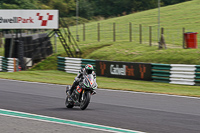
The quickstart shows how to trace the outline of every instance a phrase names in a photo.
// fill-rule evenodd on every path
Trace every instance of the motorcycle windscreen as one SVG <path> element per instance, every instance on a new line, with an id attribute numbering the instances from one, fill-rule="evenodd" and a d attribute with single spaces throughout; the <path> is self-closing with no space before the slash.
<path id="1" fill-rule="evenodd" d="M 96 79 L 93 78 L 95 77 L 91 74 L 87 75 L 86 75 L 84 79 L 84 83 L 86 87 L 87 86 L 89 88 L 95 88 L 96 84 Z"/>

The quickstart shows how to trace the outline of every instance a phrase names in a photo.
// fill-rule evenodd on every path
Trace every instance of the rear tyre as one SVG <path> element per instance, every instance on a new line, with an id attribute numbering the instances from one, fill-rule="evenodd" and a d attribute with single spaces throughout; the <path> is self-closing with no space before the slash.
<path id="1" fill-rule="evenodd" d="M 80 106 L 81 110 L 85 110 L 87 107 L 89 105 L 91 96 L 89 90 L 87 93 L 86 91 L 83 95 L 83 100 L 80 101 Z"/>
<path id="2" fill-rule="evenodd" d="M 68 108 L 73 108 L 74 107 L 74 103 L 73 102 L 69 102 L 68 100 L 68 96 L 67 95 L 65 102 L 65 106 Z"/>

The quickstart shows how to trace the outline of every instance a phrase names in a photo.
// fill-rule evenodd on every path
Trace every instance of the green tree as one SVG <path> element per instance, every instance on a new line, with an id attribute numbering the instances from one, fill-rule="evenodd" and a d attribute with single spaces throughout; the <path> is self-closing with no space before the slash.
<path id="1" fill-rule="evenodd" d="M 52 0 L 40 0 L 40 2 L 46 5 L 48 5 L 48 3 Z"/>
<path id="2" fill-rule="evenodd" d="M 80 0 L 79 3 L 79 16 L 84 18 L 91 19 L 91 18 L 94 14 L 93 4 L 91 3 L 87 0 Z"/>
<path id="3" fill-rule="evenodd" d="M 4 9 L 37 9 L 37 4 L 36 6 L 37 0 L 12 0 L 6 1 L 8 0 L 2 0 L 1 3 L 2 3 L 1 8 Z"/>
<path id="4" fill-rule="evenodd" d="M 94 13 L 96 16 L 100 15 L 105 17 L 121 15 L 122 14 L 128 14 L 135 11 L 147 10 L 148 9 L 155 8 L 157 5 L 157 0 L 122 0 L 124 1 L 120 0 L 89 0 L 89 2 L 92 2 L 94 6 Z"/>
<path id="5" fill-rule="evenodd" d="M 158 0 L 78 0 L 79 2 L 79 16 L 89 19 L 93 16 L 101 16 L 108 17 L 121 15 L 130 14 L 130 13 L 154 8 L 158 8 L 157 7 Z M 0 3 L 1 4 L 0 8 L 3 9 L 58 9 L 61 17 L 68 17 L 75 16 L 76 14 L 76 0 L 8 0 L 1 0 Z M 164 6 L 178 3 L 187 1 L 191 1 L 189 0 L 159 0 L 161 1 L 161 5 Z"/>
<path id="6" fill-rule="evenodd" d="M 53 9 L 58 9 L 59 11 L 60 17 L 64 17 L 69 16 L 70 12 L 75 10 L 75 5 L 76 7 L 74 0 L 69 0 L 67 4 L 64 0 L 50 0 L 48 4 L 50 8 L 51 7 Z"/>
<path id="7" fill-rule="evenodd" d="M 192 0 L 161 0 L 164 4 L 165 5 L 170 5 L 182 2 L 190 1 Z"/>
<path id="8" fill-rule="evenodd" d="M 3 3 L 2 2 L 1 9 L 19 9 L 21 8 L 17 5 L 15 4 L 9 4 Z"/>

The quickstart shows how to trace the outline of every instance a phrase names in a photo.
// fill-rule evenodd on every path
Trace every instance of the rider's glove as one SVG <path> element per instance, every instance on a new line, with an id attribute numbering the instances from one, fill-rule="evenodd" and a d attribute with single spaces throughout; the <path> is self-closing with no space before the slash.
<path id="1" fill-rule="evenodd" d="M 76 82 L 80 82 L 81 78 L 76 78 Z"/>

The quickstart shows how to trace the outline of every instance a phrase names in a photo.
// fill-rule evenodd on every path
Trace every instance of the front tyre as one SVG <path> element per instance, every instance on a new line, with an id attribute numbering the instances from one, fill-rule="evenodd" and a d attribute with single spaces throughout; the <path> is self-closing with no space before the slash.
<path id="1" fill-rule="evenodd" d="M 85 92 L 83 95 L 83 99 L 81 99 L 80 104 L 80 106 L 81 110 L 85 110 L 87 107 L 89 105 L 91 96 L 89 91 Z"/>
<path id="2" fill-rule="evenodd" d="M 69 102 L 68 100 L 68 96 L 67 95 L 65 102 L 65 106 L 68 108 L 73 108 L 74 107 L 74 103 L 73 102 Z"/>

